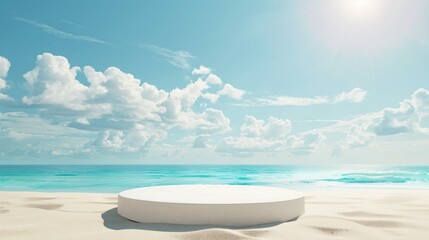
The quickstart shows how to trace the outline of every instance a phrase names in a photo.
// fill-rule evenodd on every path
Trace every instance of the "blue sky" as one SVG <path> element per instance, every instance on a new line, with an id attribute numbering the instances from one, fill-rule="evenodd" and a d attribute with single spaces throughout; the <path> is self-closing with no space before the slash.
<path id="1" fill-rule="evenodd" d="M 429 5 L 423 0 L 401 1 L 373 0 L 327 0 L 323 1 L 55 1 L 26 2 L 22 1 L 3 1 L 0 11 L 0 27 L 4 30 L 0 37 L 0 163 L 187 163 L 214 164 L 219 163 L 242 164 L 426 164 L 429 151 L 429 69 L 427 65 L 429 58 Z"/>

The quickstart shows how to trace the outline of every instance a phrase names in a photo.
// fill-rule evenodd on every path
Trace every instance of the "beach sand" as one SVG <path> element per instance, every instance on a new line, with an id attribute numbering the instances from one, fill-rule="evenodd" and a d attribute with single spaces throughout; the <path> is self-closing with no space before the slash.
<path id="1" fill-rule="evenodd" d="M 30 239 L 34 240 L 65 239 L 146 239 L 151 240 L 164 239 L 192 240 L 215 239 L 229 240 L 250 239 L 388 239 L 402 239 L 425 240 L 429 238 L 429 190 L 391 189 L 329 189 L 305 191 L 306 199 L 306 213 L 294 221 L 284 223 L 236 229 L 216 227 L 167 225 L 155 224 L 144 224 L 132 222 L 123 218 L 116 213 L 117 198 L 115 194 L 81 193 L 4 192 L 0 192 L 0 239 Z"/>

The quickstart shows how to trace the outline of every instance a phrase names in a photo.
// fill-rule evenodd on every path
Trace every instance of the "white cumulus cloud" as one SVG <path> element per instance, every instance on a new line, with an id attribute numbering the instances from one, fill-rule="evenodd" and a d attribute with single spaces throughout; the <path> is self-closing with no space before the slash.
<path id="1" fill-rule="evenodd" d="M 8 59 L 4 57 L 0 56 L 0 91 L 6 88 L 7 87 L 7 83 L 5 79 L 7 76 L 11 65 Z M 0 92 L 0 100 L 8 100 L 10 99 L 7 95 Z"/>
<path id="2" fill-rule="evenodd" d="M 93 142 L 88 145 L 93 146 L 105 148 L 119 151 L 124 150 L 130 152 L 135 152 L 145 148 L 153 142 L 163 140 L 167 135 L 166 131 L 160 129 L 152 128 L 146 126 L 141 124 L 137 124 L 133 130 L 127 131 L 118 130 L 110 129 L 99 133 L 97 138 Z"/>
<path id="3" fill-rule="evenodd" d="M 192 72 L 193 75 L 207 75 L 211 73 L 211 69 L 202 65 L 201 64 L 199 68 L 194 68 Z"/>
<path id="4" fill-rule="evenodd" d="M 244 90 L 235 88 L 235 87 L 230 84 L 225 84 L 222 89 L 217 92 L 218 95 L 225 95 L 231 98 L 236 99 L 241 99 L 241 97 L 247 92 Z"/>
<path id="5" fill-rule="evenodd" d="M 212 103 L 216 103 L 221 96 L 225 96 L 237 100 L 242 98 L 242 97 L 246 92 L 243 90 L 236 88 L 230 84 L 227 83 L 223 85 L 221 78 L 214 74 L 209 74 L 204 80 L 204 82 L 211 86 L 216 85 L 221 88 L 220 90 L 213 92 L 206 92 L 201 95 L 201 97 L 205 99 L 210 101 Z M 201 80 L 203 79 L 198 79 Z"/>
<path id="6" fill-rule="evenodd" d="M 257 152 L 262 152 L 277 151 L 281 148 L 282 144 L 286 139 L 286 135 L 290 132 L 291 126 L 290 120 L 286 119 L 278 119 L 271 116 L 267 122 L 249 115 L 247 115 L 243 124 L 240 129 L 240 136 L 231 136 L 221 139 L 216 146 L 216 151 L 228 153 L 235 155 L 245 155 Z M 274 133 L 271 129 L 277 129 L 281 131 L 278 133 Z"/>
<path id="7" fill-rule="evenodd" d="M 61 56 L 55 56 L 46 52 L 45 54 L 37 56 L 36 67 L 32 70 L 24 74 L 24 78 L 30 87 L 31 91 L 31 96 L 27 96 L 23 97 L 23 102 L 30 105 L 33 104 L 45 104 L 60 105 L 73 110 L 82 110 L 86 108 L 84 101 L 89 88 L 79 82 L 76 78 L 77 73 L 81 69 L 78 67 L 71 67 L 67 59 Z"/>
<path id="8" fill-rule="evenodd" d="M 367 146 L 376 140 L 377 136 L 386 136 L 414 132 L 426 134 L 429 134 L 429 129 L 421 126 L 422 119 L 429 115 L 429 91 L 422 88 L 416 90 L 409 99 L 406 99 L 399 104 L 399 107 L 393 108 L 386 108 L 378 112 L 370 113 L 360 116 L 350 120 L 340 121 L 332 126 L 325 128 L 328 132 L 333 131 L 333 132 L 338 131 L 346 133 L 344 141 L 337 143 L 337 148 L 343 150 L 350 148 Z"/>
<path id="9" fill-rule="evenodd" d="M 245 118 L 245 123 L 241 126 L 240 131 L 241 131 L 241 135 L 249 137 L 261 137 L 271 139 L 283 138 L 287 136 L 290 132 L 292 127 L 290 119 L 280 119 L 273 117 L 269 117 L 266 124 L 265 121 L 257 119 L 255 117 L 247 115 Z"/>
<path id="10" fill-rule="evenodd" d="M 202 95 L 203 98 L 208 100 L 212 103 L 218 102 L 217 101 L 219 98 L 221 96 L 213 93 L 205 93 L 203 94 Z"/>
<path id="11" fill-rule="evenodd" d="M 207 78 L 204 80 L 209 84 L 214 85 L 218 85 L 222 84 L 222 81 L 217 75 L 213 74 L 209 74 Z"/>
<path id="12" fill-rule="evenodd" d="M 333 101 L 334 103 L 341 102 L 351 102 L 358 103 L 364 101 L 365 98 L 368 92 L 360 88 L 355 88 L 348 92 L 342 92 L 336 96 L 335 97 Z"/>
<path id="13" fill-rule="evenodd" d="M 360 147 L 367 146 L 372 142 L 374 141 L 376 134 L 370 131 L 368 131 L 368 126 L 366 125 L 361 125 L 359 126 L 352 126 L 346 136 L 345 141 L 346 145 L 352 147 Z"/>
<path id="14" fill-rule="evenodd" d="M 408 132 L 418 132 L 427 133 L 428 129 L 421 126 L 422 118 L 426 117 L 429 113 L 429 91 L 422 88 L 415 91 L 410 98 L 405 100 L 400 103 L 399 107 L 395 108 L 386 108 L 379 112 L 369 115 L 368 120 L 368 130 L 372 131 L 379 136 L 386 135 L 390 135 Z"/>
<path id="15" fill-rule="evenodd" d="M 207 148 L 208 146 L 207 142 L 208 138 L 208 136 L 206 135 L 200 135 L 195 137 L 194 142 L 192 146 L 192 148 Z"/>
<path id="16" fill-rule="evenodd" d="M 199 99 L 211 99 L 215 102 L 220 95 L 208 92 L 212 86 L 222 82 L 214 79 L 211 73 L 212 80 L 203 79 L 199 78 L 182 88 L 176 88 L 168 92 L 148 83 L 143 83 L 132 75 L 124 72 L 115 67 L 109 67 L 103 72 L 96 71 L 92 66 L 79 67 L 71 65 L 65 57 L 44 53 L 37 57 L 35 67 L 24 75 L 30 93 L 21 100 L 26 104 L 37 108 L 41 116 L 55 123 L 99 133 L 97 139 L 87 146 L 124 150 L 132 152 L 146 148 L 152 141 L 160 141 L 165 138 L 169 129 L 176 128 L 188 130 L 194 130 L 199 134 L 216 134 L 230 131 L 230 120 L 218 109 L 208 108 L 200 112 L 195 111 L 194 106 Z M 87 85 L 77 79 L 78 72 L 83 72 Z"/>
<path id="17" fill-rule="evenodd" d="M 326 137 L 321 131 L 317 130 L 312 130 L 310 131 L 304 132 L 297 135 L 292 136 L 288 138 L 286 148 L 290 153 L 297 155 L 303 155 L 308 154 L 313 152 L 320 147 L 320 146 L 326 139 Z"/>

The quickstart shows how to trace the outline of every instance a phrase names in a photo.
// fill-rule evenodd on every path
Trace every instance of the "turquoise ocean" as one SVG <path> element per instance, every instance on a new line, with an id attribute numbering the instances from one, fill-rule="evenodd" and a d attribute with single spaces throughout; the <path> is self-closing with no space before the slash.
<path id="1" fill-rule="evenodd" d="M 296 189 L 323 188 L 356 188 L 360 187 L 383 188 L 410 188 L 429 189 L 429 166 L 303 166 L 281 165 L 0 165 L 0 191 L 48 191 L 71 192 L 97 192 L 116 193 L 126 189 L 149 186 L 187 184 L 219 184 L 272 186 Z"/>

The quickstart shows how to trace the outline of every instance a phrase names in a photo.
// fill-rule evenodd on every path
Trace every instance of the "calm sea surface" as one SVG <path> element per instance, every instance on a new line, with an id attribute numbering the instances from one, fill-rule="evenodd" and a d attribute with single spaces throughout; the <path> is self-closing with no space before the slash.
<path id="1" fill-rule="evenodd" d="M 126 189 L 147 186 L 178 184 L 222 184 L 245 185 L 263 185 L 299 189 L 335 187 L 355 187 L 420 188 L 429 189 L 429 166 L 301 166 L 279 165 L 0 165 L 0 191 L 42 191 L 105 192 L 116 193 Z"/>

